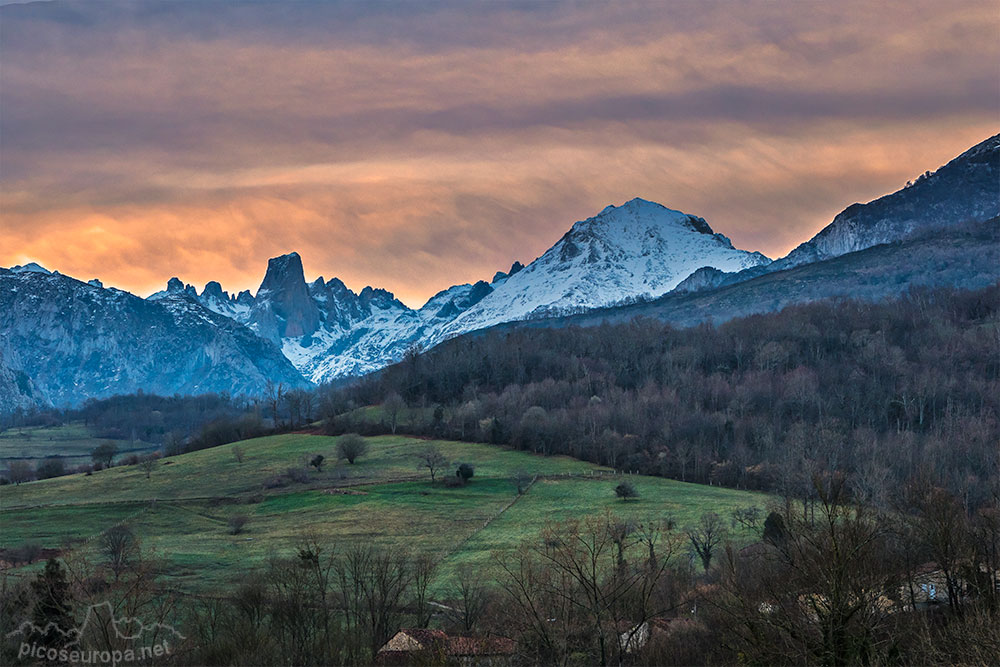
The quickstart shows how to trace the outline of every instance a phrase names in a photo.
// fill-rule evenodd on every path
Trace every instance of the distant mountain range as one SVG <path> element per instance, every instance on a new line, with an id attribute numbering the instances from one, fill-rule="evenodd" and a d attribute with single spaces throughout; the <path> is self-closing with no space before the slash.
<path id="1" fill-rule="evenodd" d="M 272 259 L 255 297 L 246 292 L 232 298 L 216 283 L 209 283 L 200 294 L 174 277 L 165 290 L 152 295 L 149 300 L 186 295 L 212 311 L 232 318 L 278 346 L 309 381 L 318 382 L 370 372 L 400 359 L 410 346 L 430 347 L 447 338 L 511 320 L 551 316 L 659 296 L 674 288 L 685 276 L 703 265 L 730 272 L 771 263 L 763 254 L 735 249 L 727 237 L 714 233 L 704 220 L 640 199 L 634 199 L 619 207 L 609 206 L 596 216 L 577 223 L 543 255 L 525 267 L 516 262 L 507 272 L 497 272 L 490 282 L 456 285 L 438 293 L 418 309 L 410 309 L 385 290 L 366 287 L 357 295 L 336 278 L 305 283 L 301 258 L 296 252 Z"/>
<path id="2" fill-rule="evenodd" d="M 997 134 L 932 173 L 928 172 L 903 189 L 869 203 L 850 206 L 814 237 L 774 263 L 758 252 L 735 249 L 727 237 L 714 232 L 705 220 L 638 198 L 579 222 L 534 262 L 495 273 L 491 280 L 453 286 L 436 294 L 418 309 L 409 308 L 385 290 L 367 287 L 356 294 L 336 278 L 306 283 L 300 256 L 295 252 L 271 259 L 259 290 L 231 295 L 213 280 L 201 292 L 173 277 L 162 291 L 143 299 L 92 280 L 87 284 L 32 264 L 0 270 L 0 412 L 45 405 L 73 405 L 85 399 L 140 390 L 158 394 L 217 392 L 260 394 L 269 380 L 292 388 L 367 373 L 399 360 L 411 346 L 429 347 L 456 336 L 507 322 L 552 325 L 568 322 L 587 324 L 647 315 L 687 324 L 771 310 L 794 302 L 836 296 L 879 298 L 917 284 L 978 287 L 997 279 L 997 218 L 1000 214 L 1000 138 Z"/>

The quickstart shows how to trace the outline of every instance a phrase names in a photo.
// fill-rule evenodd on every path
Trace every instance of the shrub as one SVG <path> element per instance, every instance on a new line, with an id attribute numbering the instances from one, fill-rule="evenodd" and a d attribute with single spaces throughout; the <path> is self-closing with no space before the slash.
<path id="1" fill-rule="evenodd" d="M 237 463 L 243 463 L 245 456 L 245 451 L 242 446 L 234 445 L 231 450 L 234 458 Z"/>
<path id="2" fill-rule="evenodd" d="M 269 489 L 284 487 L 288 485 L 288 478 L 280 475 L 274 475 L 265 479 L 264 486 Z"/>
<path id="3" fill-rule="evenodd" d="M 468 482 L 474 475 L 474 465 L 467 463 L 461 463 L 456 470 L 456 476 L 464 483 Z"/>
<path id="4" fill-rule="evenodd" d="M 310 462 L 310 466 L 315 467 L 317 471 L 321 472 L 323 463 L 325 458 L 322 454 L 317 454 L 313 456 Z"/>
<path id="5" fill-rule="evenodd" d="M 445 487 L 452 488 L 461 487 L 465 485 L 465 480 L 458 476 L 452 477 L 445 476 L 443 480 Z"/>
<path id="6" fill-rule="evenodd" d="M 240 534 L 244 529 L 250 520 L 248 515 L 244 514 L 236 514 L 238 515 L 231 516 L 228 521 L 228 525 L 230 534 L 235 535 Z"/>
<path id="7" fill-rule="evenodd" d="M 616 496 L 625 501 L 639 498 L 639 493 L 635 486 L 631 482 L 623 481 L 615 489 Z"/>
<path id="8" fill-rule="evenodd" d="M 310 478 L 307 469 L 296 467 L 289 467 L 286 472 L 286 476 L 293 482 L 300 483 L 308 482 Z"/>
<path id="9" fill-rule="evenodd" d="M 346 459 L 350 464 L 354 464 L 356 459 L 366 454 L 368 450 L 368 444 L 363 437 L 356 433 L 349 433 L 344 435 L 339 439 L 337 447 L 338 457 Z"/>
<path id="10" fill-rule="evenodd" d="M 64 462 L 61 458 L 51 457 L 46 459 L 37 466 L 36 473 L 38 479 L 47 479 L 60 476 L 66 474 Z"/>

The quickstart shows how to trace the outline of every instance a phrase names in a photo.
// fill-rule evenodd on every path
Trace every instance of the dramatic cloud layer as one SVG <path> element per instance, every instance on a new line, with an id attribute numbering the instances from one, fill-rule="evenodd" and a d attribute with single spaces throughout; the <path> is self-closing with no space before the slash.
<path id="1" fill-rule="evenodd" d="M 145 295 L 174 275 L 198 285 L 215 278 L 230 290 L 256 287 L 268 257 L 298 249 L 309 275 L 337 275 L 351 287 L 384 286 L 414 306 L 448 284 L 486 278 L 515 260 L 531 261 L 577 220 L 638 195 L 704 217 L 738 245 L 778 257 L 822 227 L 844 206 L 889 192 L 997 131 L 1000 94 L 996 77 L 998 16 L 993 2 L 813 3 L 370 3 L 104 3 L 38 3 L 0 7 L 0 149 L 0 266 L 33 260 L 83 279 L 92 277 Z"/>

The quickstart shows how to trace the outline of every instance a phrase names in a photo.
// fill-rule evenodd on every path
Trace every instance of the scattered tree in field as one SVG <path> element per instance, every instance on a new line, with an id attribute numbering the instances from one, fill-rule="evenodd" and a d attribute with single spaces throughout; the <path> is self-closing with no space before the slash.
<path id="1" fill-rule="evenodd" d="M 238 445 L 234 445 L 231 450 L 234 458 L 237 463 L 242 463 L 245 458 L 245 451 L 243 447 Z"/>
<path id="2" fill-rule="evenodd" d="M 386 396 L 382 406 L 392 432 L 394 435 L 397 429 L 399 416 L 401 412 L 406 406 L 405 402 L 398 393 L 392 392 Z"/>
<path id="3" fill-rule="evenodd" d="M 310 466 L 315 467 L 318 472 L 322 472 L 322 466 L 324 462 L 325 458 L 322 454 L 315 454 L 310 461 Z"/>
<path id="4" fill-rule="evenodd" d="M 688 528 L 686 533 L 693 548 L 702 561 L 704 569 L 708 572 L 715 551 L 725 538 L 726 532 L 722 519 L 714 512 L 703 513 L 697 525 Z"/>
<path id="5" fill-rule="evenodd" d="M 93 462 L 107 468 L 111 467 L 114 458 L 118 451 L 117 445 L 112 442 L 104 442 L 91 451 L 91 455 Z"/>
<path id="6" fill-rule="evenodd" d="M 469 463 L 461 463 L 456 470 L 456 476 L 464 482 L 462 483 L 467 483 L 474 475 L 474 466 Z"/>
<path id="7" fill-rule="evenodd" d="M 108 567 L 113 572 L 116 582 L 122 573 L 131 567 L 139 558 L 139 540 L 127 525 L 119 524 L 109 529 L 102 534 L 99 543 L 99 549 Z"/>
<path id="8" fill-rule="evenodd" d="M 35 476 L 31 466 L 27 461 L 16 460 L 10 462 L 8 468 L 8 476 L 9 480 L 17 485 L 31 480 Z"/>
<path id="9" fill-rule="evenodd" d="M 624 502 L 635 499 L 638 499 L 639 493 L 635 486 L 630 482 L 624 481 L 615 487 L 615 495 Z"/>
<path id="10" fill-rule="evenodd" d="M 65 473 L 65 466 L 63 460 L 58 457 L 48 457 L 36 467 L 36 475 L 38 479 L 47 479 L 64 475 Z"/>
<path id="11" fill-rule="evenodd" d="M 355 433 L 349 433 L 340 437 L 337 446 L 338 456 L 347 460 L 350 464 L 354 464 L 356 459 L 365 455 L 368 450 L 368 443 L 363 437 Z"/>
<path id="12" fill-rule="evenodd" d="M 237 514 L 229 518 L 227 522 L 230 534 L 235 535 L 240 534 L 246 527 L 250 520 L 249 516 L 245 514 Z"/>
<path id="13" fill-rule="evenodd" d="M 143 457 L 139 463 L 140 468 L 144 471 L 146 478 L 150 479 L 152 471 L 155 470 L 159 457 L 159 453 L 153 452 Z"/>
<path id="14" fill-rule="evenodd" d="M 420 462 L 418 467 L 428 468 L 431 478 L 432 485 L 435 481 L 436 472 L 449 465 L 448 459 L 434 446 L 432 445 L 427 447 L 417 455 Z"/>

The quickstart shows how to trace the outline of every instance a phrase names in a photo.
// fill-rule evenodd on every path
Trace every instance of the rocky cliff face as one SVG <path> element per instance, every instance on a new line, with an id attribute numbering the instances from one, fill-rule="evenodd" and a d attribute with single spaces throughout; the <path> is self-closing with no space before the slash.
<path id="1" fill-rule="evenodd" d="M 119 290 L 105 289 L 56 274 L 0 272 L 0 353 L 12 371 L 24 373 L 47 399 L 59 406 L 76 404 L 87 398 L 143 391 L 168 395 L 213 392 L 261 394 L 268 379 L 290 386 L 304 386 L 308 384 L 276 347 L 233 320 L 210 311 L 183 289 L 154 300 L 145 300 Z"/>
<path id="2" fill-rule="evenodd" d="M 366 287 L 356 295 L 339 280 L 319 278 L 307 287 L 297 253 L 273 259 L 248 317 L 238 319 L 271 340 L 280 341 L 283 352 L 305 376 L 316 382 L 370 372 L 400 359 L 411 346 L 428 347 L 453 336 L 502 322 L 569 312 L 662 295 L 699 266 L 712 266 L 729 272 L 770 262 L 762 254 L 735 249 L 727 237 L 714 232 L 703 219 L 636 198 L 620 207 L 610 206 L 595 217 L 576 223 L 551 249 L 527 266 L 516 261 L 507 272 L 497 271 L 490 282 L 455 285 L 434 295 L 419 309 L 408 308 L 387 291 Z M 304 299 L 307 291 L 312 305 Z"/>
<path id="3" fill-rule="evenodd" d="M 970 225 L 985 225 L 974 238 L 994 238 L 990 230 L 1000 212 L 1000 138 L 997 134 L 900 191 L 866 204 L 849 206 L 829 226 L 781 260 L 772 263 L 761 254 L 738 249 L 702 219 L 638 198 L 577 223 L 542 256 L 525 266 L 515 262 L 509 271 L 496 271 L 492 280 L 456 285 L 437 293 L 419 309 L 409 308 L 387 291 L 367 286 L 357 294 L 335 278 L 306 283 L 300 255 L 292 253 L 271 259 L 257 294 L 229 295 L 218 282 L 209 282 L 201 293 L 177 278 L 145 301 L 123 292 L 53 274 L 35 264 L 0 271 L 0 347 L 6 366 L 0 369 L 0 397 L 23 404 L 36 399 L 60 404 L 134 390 L 192 393 L 203 391 L 259 392 L 268 378 L 292 386 L 305 384 L 302 375 L 315 383 L 370 372 L 401 359 L 411 346 L 429 347 L 456 335 L 506 322 L 555 317 L 622 304 L 655 300 L 676 288 L 676 297 L 716 304 L 690 317 L 731 316 L 789 302 L 783 297 L 808 290 L 808 298 L 840 295 L 893 293 L 884 281 L 920 285 L 920 274 L 937 276 L 931 284 L 977 285 L 997 274 L 983 268 L 993 257 L 964 234 Z M 830 261 L 887 244 L 918 240 L 929 234 L 971 256 L 966 266 L 957 250 L 934 267 L 908 265 L 880 271 L 872 262 L 909 260 L 895 251 L 868 252 L 863 263 Z M 817 264 L 800 286 L 762 279 L 781 270 Z M 866 277 L 840 278 L 830 272 L 863 265 Z M 932 246 L 923 241 L 912 248 L 928 261 L 936 261 Z M 729 289 L 756 278 L 757 292 Z M 727 294 L 725 305 L 699 294 Z M 643 307 L 617 309 L 618 313 L 647 312 Z M 939 233 L 954 229 L 960 240 Z M 769 292 L 778 285 L 784 294 Z"/>
<path id="4" fill-rule="evenodd" d="M 12 369 L 6 362 L 2 353 L 0 353 L 0 414 L 12 413 L 19 411 L 31 411 L 32 409 L 49 407 L 51 403 L 30 377 L 23 371 Z"/>
<path id="5" fill-rule="evenodd" d="M 260 335 L 277 344 L 287 338 L 301 338 L 312 334 L 317 331 L 320 321 L 319 309 L 314 301 L 306 284 L 300 255 L 295 252 L 269 260 L 266 274 L 259 288 L 248 319 L 249 325 Z"/>

